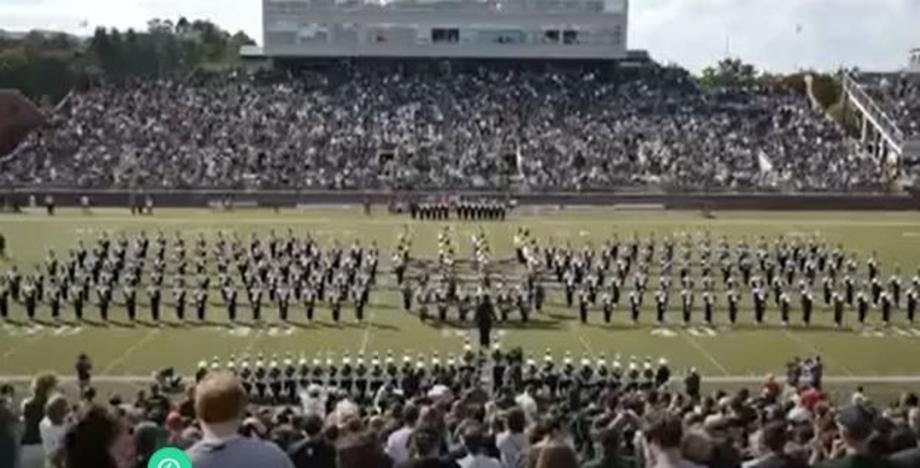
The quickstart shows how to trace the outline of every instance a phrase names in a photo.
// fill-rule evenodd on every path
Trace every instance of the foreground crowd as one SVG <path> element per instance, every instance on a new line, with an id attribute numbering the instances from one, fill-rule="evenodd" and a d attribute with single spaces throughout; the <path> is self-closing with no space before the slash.
<path id="1" fill-rule="evenodd" d="M 226 75 L 195 82 L 160 80 L 101 87 L 73 94 L 46 127 L 32 135 L 16 155 L 2 164 L 1 183 L 87 187 L 329 189 L 382 188 L 506 188 L 510 182 L 531 189 L 572 190 L 651 185 L 674 189 L 746 189 L 853 190 L 877 188 L 877 169 L 833 123 L 808 107 L 806 99 L 786 90 L 753 88 L 700 91 L 684 70 L 662 68 L 634 81 L 610 82 L 586 73 L 479 72 L 433 77 L 417 74 L 388 74 L 371 69 L 356 68 L 336 75 L 266 80 Z"/>
<path id="2" fill-rule="evenodd" d="M 59 394 L 54 375 L 37 376 L 20 412 L 12 387 L 4 386 L 0 400 L 0 467 L 18 467 L 21 460 L 43 454 L 47 466 L 73 468 L 145 468 L 152 453 L 165 445 L 184 449 L 195 467 L 373 468 L 382 467 L 542 468 L 719 467 L 917 467 L 920 460 L 917 435 L 920 419 L 917 396 L 909 393 L 885 408 L 875 405 L 859 390 L 842 406 L 836 406 L 820 387 L 820 379 L 795 377 L 798 387 L 784 386 L 769 377 L 759 389 L 701 394 L 698 379 L 681 389 L 671 378 L 615 382 L 585 388 L 575 381 L 565 392 L 552 393 L 544 383 L 499 386 L 492 393 L 476 383 L 460 391 L 447 377 L 427 379 L 418 389 L 382 392 L 372 401 L 357 400 L 349 393 L 312 385 L 294 406 L 254 406 L 239 379 L 230 371 L 200 372 L 199 381 L 174 402 L 155 385 L 129 402 L 115 395 L 107 402 L 98 402 L 90 386 L 77 402 Z M 512 366 L 522 366 L 523 355 L 511 353 Z"/>

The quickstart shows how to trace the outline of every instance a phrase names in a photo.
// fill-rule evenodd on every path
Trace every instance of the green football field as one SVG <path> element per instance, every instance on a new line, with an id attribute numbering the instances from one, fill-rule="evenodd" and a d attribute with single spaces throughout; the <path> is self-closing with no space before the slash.
<path id="1" fill-rule="evenodd" d="M 346 247 L 356 238 L 365 244 L 375 240 L 381 248 L 381 273 L 365 323 L 356 323 L 351 306 L 343 309 L 344 324 L 335 327 L 327 307 L 318 309 L 318 320 L 308 324 L 299 305 L 292 310 L 297 323 L 289 328 L 274 322 L 262 327 L 176 324 L 160 328 L 122 323 L 104 326 L 98 324 L 4 323 L 0 329 L 0 377 L 28 376 L 44 369 L 70 374 L 76 353 L 87 352 L 95 362 L 95 374 L 117 380 L 149 375 L 154 370 L 172 364 L 185 373 L 192 371 L 199 360 L 247 354 L 314 356 L 318 353 L 383 354 L 392 349 L 399 360 L 404 351 L 430 356 L 437 351 L 442 359 L 462 351 L 465 337 L 476 337 L 468 328 L 427 324 L 403 311 L 393 275 L 389 271 L 390 257 L 399 233 L 408 228 L 416 257 L 435 258 L 438 232 L 448 225 L 459 259 L 470 258 L 472 236 L 482 226 L 497 260 L 513 257 L 512 238 L 518 226 L 526 226 L 539 241 L 599 246 L 616 232 L 623 242 L 637 233 L 644 239 L 654 232 L 658 239 L 678 233 L 725 235 L 732 239 L 817 234 L 860 255 L 861 263 L 875 250 L 886 280 L 898 265 L 906 289 L 920 262 L 920 213 L 839 212 L 719 212 L 710 220 L 695 212 L 648 211 L 638 212 L 592 209 L 522 208 L 503 223 L 410 221 L 408 216 L 389 215 L 378 207 L 371 217 L 354 207 L 324 207 L 276 212 L 255 210 L 220 213 L 207 210 L 160 210 L 151 217 L 133 217 L 124 210 L 96 210 L 87 216 L 78 210 L 62 210 L 50 218 L 41 209 L 15 215 L 0 215 L 0 230 L 7 239 L 8 258 L 0 261 L 3 274 L 15 263 L 25 274 L 41 263 L 50 247 L 62 258 L 81 236 L 88 241 L 102 232 L 181 231 L 189 242 L 200 233 L 212 238 L 218 231 L 267 234 L 272 229 L 283 235 L 290 226 L 299 236 L 309 232 L 325 246 L 337 239 Z M 671 301 L 670 326 L 665 332 L 654 325 L 653 301 L 647 299 L 640 326 L 633 326 L 623 305 L 615 312 L 614 324 L 603 324 L 600 311 L 595 309 L 587 326 L 577 321 L 577 309 L 566 309 L 560 289 L 549 288 L 548 305 L 525 326 L 515 320 L 500 327 L 497 336 L 504 349 L 520 346 L 540 359 L 548 347 L 559 362 L 567 351 L 578 361 L 586 354 L 624 360 L 666 357 L 678 370 L 694 365 L 709 379 L 742 382 L 772 371 L 781 374 L 789 357 L 820 354 L 827 363 L 827 374 L 842 382 L 862 380 L 915 382 L 920 374 L 920 327 L 908 325 L 902 311 L 896 311 L 894 327 L 882 328 L 875 310 L 871 329 L 854 329 L 855 312 L 847 311 L 847 328 L 835 329 L 815 287 L 816 321 L 808 330 L 797 324 L 785 328 L 778 325 L 778 313 L 770 301 L 767 326 L 751 326 L 750 291 L 743 288 L 741 325 L 728 329 L 723 294 L 718 294 L 718 326 L 711 329 L 679 327 L 679 299 Z M 225 320 L 225 311 L 213 290 L 210 319 Z M 109 315 L 123 323 L 125 310 L 117 306 Z M 799 319 L 797 294 L 793 298 L 793 317 Z M 22 306 L 13 304 L 13 315 L 22 317 Z M 653 290 L 658 286 L 656 273 L 648 281 Z M 44 304 L 38 314 L 47 319 L 49 312 Z M 147 318 L 145 297 L 139 316 Z M 87 315 L 95 317 L 96 307 L 88 306 Z M 172 317 L 170 305 L 164 306 L 164 316 Z M 268 307 L 268 317 L 276 317 L 274 307 Z M 702 315 L 697 304 L 696 321 Z"/>

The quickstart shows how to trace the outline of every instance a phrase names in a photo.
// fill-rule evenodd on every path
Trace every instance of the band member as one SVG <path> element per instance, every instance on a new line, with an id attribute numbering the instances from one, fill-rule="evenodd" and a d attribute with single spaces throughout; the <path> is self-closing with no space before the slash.
<path id="1" fill-rule="evenodd" d="M 111 298 L 111 289 L 107 285 L 103 284 L 97 288 L 97 297 L 98 301 L 97 303 L 99 310 L 100 316 L 103 321 L 108 321 L 108 309 L 110 304 Z"/>
<path id="2" fill-rule="evenodd" d="M 336 293 L 332 300 L 331 306 L 332 318 L 335 323 L 339 325 L 341 313 L 341 296 Z"/>
<path id="3" fill-rule="evenodd" d="M 49 299 L 49 304 L 51 311 L 51 317 L 55 320 L 59 318 L 62 299 L 64 293 L 62 287 L 55 287 L 50 290 Z"/>
<path id="4" fill-rule="evenodd" d="M 907 317 L 911 324 L 915 323 L 914 322 L 918 299 L 917 291 L 912 288 L 907 291 L 906 298 L 906 307 Z"/>
<path id="5" fill-rule="evenodd" d="M 228 317 L 231 322 L 235 322 L 237 318 L 237 300 L 238 294 L 236 289 L 233 285 L 229 284 L 223 288 L 223 295 L 224 301 L 227 307 Z"/>
<path id="6" fill-rule="evenodd" d="M 659 291 L 656 296 L 656 318 L 658 325 L 662 325 L 666 322 L 667 302 L 668 300 L 667 293 L 663 291 Z"/>
<path id="7" fill-rule="evenodd" d="M 78 321 L 83 321 L 83 307 L 85 296 L 84 296 L 82 288 L 74 284 L 73 289 L 75 290 L 71 295 L 71 300 L 73 307 L 75 316 Z"/>
<path id="8" fill-rule="evenodd" d="M 711 326 L 712 322 L 714 307 L 714 300 L 711 291 L 708 290 L 703 293 L 704 313 L 704 319 L 707 326 Z"/>
<path id="9" fill-rule="evenodd" d="M 752 295 L 754 311 L 754 317 L 755 323 L 759 325 L 763 323 L 765 314 L 766 306 L 766 297 L 762 288 L 757 288 L 752 291 Z"/>
<path id="10" fill-rule="evenodd" d="M 843 298 L 839 294 L 835 292 L 832 296 L 833 307 L 834 313 L 834 322 L 837 328 L 841 328 L 843 324 L 844 306 L 844 302 Z"/>
<path id="11" fill-rule="evenodd" d="M 604 317 L 605 323 L 610 323 L 612 318 L 613 308 L 613 304 L 611 296 L 609 293 L 603 293 L 601 300 Z"/>
<path id="12" fill-rule="evenodd" d="M 801 302 L 803 315 L 803 322 L 806 326 L 810 325 L 813 306 L 813 299 L 810 290 L 807 289 L 802 292 Z"/>
<path id="13" fill-rule="evenodd" d="M 791 302 L 790 298 L 786 292 L 782 292 L 780 295 L 779 305 L 782 325 L 788 325 L 790 316 Z"/>
<path id="14" fill-rule="evenodd" d="M 484 294 L 476 310 L 475 319 L 479 331 L 480 343 L 480 348 L 486 350 L 490 348 L 491 331 L 495 317 L 494 308 L 488 294 Z"/>
<path id="15" fill-rule="evenodd" d="M 438 318 L 440 322 L 446 321 L 447 317 L 447 308 L 448 308 L 446 292 L 443 288 L 438 288 L 435 294 L 436 306 L 438 313 Z"/>
<path id="16" fill-rule="evenodd" d="M 9 316 L 9 290 L 8 288 L 2 279 L 0 279 L 0 319 L 7 319 Z"/>
<path id="17" fill-rule="evenodd" d="M 186 295 L 187 294 L 184 288 L 180 286 L 181 287 L 174 288 L 173 293 L 173 298 L 174 300 L 176 317 L 177 317 L 179 321 L 184 321 L 185 317 Z"/>
<path id="18" fill-rule="evenodd" d="M 588 312 L 589 294 L 586 289 L 581 289 L 579 292 L 579 311 L 580 319 L 583 324 L 587 323 L 588 317 Z"/>
<path id="19" fill-rule="evenodd" d="M 152 285 L 147 288 L 147 294 L 150 306 L 151 319 L 155 322 L 159 322 L 160 318 L 160 312 L 161 292 L 159 287 Z"/>
<path id="20" fill-rule="evenodd" d="M 38 296 L 37 289 L 31 283 L 27 283 L 22 291 L 23 297 L 23 304 L 26 310 L 27 316 L 30 321 L 35 321 L 36 310 L 38 302 Z"/>
<path id="21" fill-rule="evenodd" d="M 887 327 L 890 323 L 890 319 L 892 306 L 892 301 L 891 296 L 888 292 L 883 292 L 880 297 L 880 306 L 882 313 L 883 322 Z"/>
<path id="22" fill-rule="evenodd" d="M 542 312 L 542 306 L 545 300 L 546 293 L 544 285 L 540 282 L 536 282 L 534 289 L 534 307 L 537 312 Z"/>
<path id="23" fill-rule="evenodd" d="M 868 313 L 870 303 L 863 291 L 859 291 L 856 296 L 857 310 L 857 316 L 860 326 L 864 326 Z"/>
<path id="24" fill-rule="evenodd" d="M 249 290 L 250 305 L 252 313 L 252 317 L 255 322 L 261 321 L 261 314 L 262 298 L 263 292 L 261 288 L 255 281 Z"/>
<path id="25" fill-rule="evenodd" d="M 127 314 L 129 321 L 134 322 L 136 319 L 136 290 L 132 287 L 128 286 L 123 289 L 123 295 Z"/>
<path id="26" fill-rule="evenodd" d="M 682 316 L 685 326 L 691 322 L 692 310 L 694 299 L 693 292 L 688 289 L 684 289 L 681 291 L 682 305 Z"/>
<path id="27" fill-rule="evenodd" d="M 630 307 L 631 315 L 632 320 L 634 324 L 638 324 L 641 307 L 641 300 L 639 295 L 634 291 L 630 291 L 629 296 Z"/>
<path id="28" fill-rule="evenodd" d="M 403 304 L 404 311 L 411 311 L 413 292 L 412 288 L 408 281 L 401 283 L 401 289 Z"/>
<path id="29" fill-rule="evenodd" d="M 307 319 L 312 322 L 313 319 L 316 300 L 316 293 L 312 287 L 308 286 L 303 290 L 302 295 L 302 299 L 304 303 Z"/>
<path id="30" fill-rule="evenodd" d="M 288 289 L 282 286 L 278 288 L 275 293 L 275 297 L 279 313 L 280 320 L 283 322 L 288 322 L 288 314 L 290 293 Z"/>
<path id="31" fill-rule="evenodd" d="M 728 307 L 730 325 L 734 325 L 736 323 L 738 314 L 738 298 L 737 294 L 733 289 L 729 289 L 726 294 L 727 301 Z"/>

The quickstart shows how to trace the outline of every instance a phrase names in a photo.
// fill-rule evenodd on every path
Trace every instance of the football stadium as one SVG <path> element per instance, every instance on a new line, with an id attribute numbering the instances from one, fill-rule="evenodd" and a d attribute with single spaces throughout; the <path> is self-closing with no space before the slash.
<path id="1" fill-rule="evenodd" d="M 679 467 L 920 466 L 920 317 L 920 49 L 911 50 L 902 70 L 768 73 L 731 58 L 697 74 L 627 44 L 630 5 L 626 0 L 366 2 L 263 0 L 261 44 L 203 21 L 152 20 L 144 33 L 97 29 L 93 37 L 3 36 L 0 49 L 48 56 L 0 65 L 0 148 L 0 468 L 371 467 Z"/>

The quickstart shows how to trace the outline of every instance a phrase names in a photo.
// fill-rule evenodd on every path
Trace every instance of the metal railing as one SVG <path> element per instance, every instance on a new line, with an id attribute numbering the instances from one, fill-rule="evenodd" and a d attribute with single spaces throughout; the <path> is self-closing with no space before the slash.
<path id="1" fill-rule="evenodd" d="M 904 133 L 898 126 L 865 90 L 862 85 L 855 79 L 851 73 L 846 73 L 844 76 L 844 87 L 866 111 L 871 120 L 875 121 L 881 129 L 882 133 L 886 133 L 893 144 L 900 148 L 903 144 L 905 140 Z"/>

